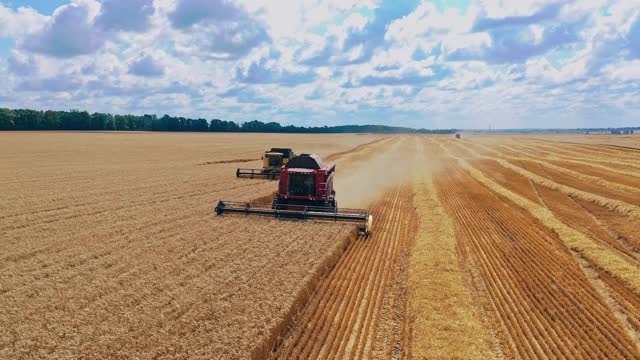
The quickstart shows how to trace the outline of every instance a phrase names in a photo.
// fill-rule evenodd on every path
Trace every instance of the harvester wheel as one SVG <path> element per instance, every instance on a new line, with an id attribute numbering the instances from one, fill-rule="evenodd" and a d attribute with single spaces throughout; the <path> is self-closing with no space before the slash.
<path id="1" fill-rule="evenodd" d="M 359 232 L 366 237 L 368 237 L 371 233 L 373 224 L 373 216 L 369 215 L 365 223 L 360 225 L 359 228 Z"/>

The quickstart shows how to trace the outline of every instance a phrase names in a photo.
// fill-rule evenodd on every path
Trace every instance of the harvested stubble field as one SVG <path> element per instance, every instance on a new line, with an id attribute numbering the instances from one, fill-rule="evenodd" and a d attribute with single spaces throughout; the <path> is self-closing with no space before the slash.
<path id="1" fill-rule="evenodd" d="M 592 141 L 583 137 L 471 136 L 458 140 L 448 136 L 396 136 L 384 138 L 366 135 L 322 136 L 245 135 L 2 133 L 0 219 L 0 358 L 54 357 L 367 358 L 640 358 L 640 150 Z M 259 167 L 258 154 L 267 147 L 284 145 L 318 153 L 338 163 L 336 186 L 339 205 L 368 207 L 375 217 L 373 233 L 369 238 L 356 237 L 351 225 L 212 215 L 214 198 L 255 200 L 268 197 L 275 189 L 275 181 L 235 179 L 235 166 Z"/>

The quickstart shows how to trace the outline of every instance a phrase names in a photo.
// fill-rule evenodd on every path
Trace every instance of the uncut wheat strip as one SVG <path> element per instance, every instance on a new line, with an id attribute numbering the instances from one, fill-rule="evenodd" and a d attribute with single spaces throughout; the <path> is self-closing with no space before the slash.
<path id="1" fill-rule="evenodd" d="M 537 184 L 551 189 L 560 191 L 568 195 L 592 202 L 618 212 L 623 215 L 625 215 L 634 220 L 640 220 L 640 207 L 618 200 L 612 199 L 580 190 L 564 185 L 556 183 L 522 168 L 512 164 L 505 160 L 501 159 L 493 159 L 504 167 L 512 170 L 519 174 L 528 178 Z"/>
<path id="2" fill-rule="evenodd" d="M 578 165 L 582 165 L 622 175 L 634 177 L 640 177 L 640 173 L 637 171 L 630 171 L 608 166 L 605 164 L 623 166 L 628 169 L 630 167 L 625 163 L 620 163 L 616 164 L 616 161 L 611 159 L 603 160 L 599 160 L 592 158 L 587 159 L 576 157 L 566 156 L 559 156 L 555 153 L 542 151 L 538 149 L 534 151 L 527 149 L 518 149 L 505 145 L 497 145 L 497 147 L 502 148 L 508 151 L 537 158 L 544 156 L 545 159 L 569 163 Z M 512 156 L 491 148 L 484 144 L 467 142 L 466 144 L 479 147 L 497 156 L 511 157 Z"/>
<path id="3" fill-rule="evenodd" d="M 561 192 L 551 189 L 543 187 L 540 191 L 535 184 L 529 178 L 529 181 L 535 190 L 542 204 L 551 211 L 557 214 L 558 218 L 589 237 L 600 241 L 607 246 L 620 252 L 629 261 L 634 264 L 639 265 L 636 248 L 631 244 L 628 243 L 628 239 L 621 235 L 602 220 L 612 216 L 623 219 L 625 215 L 611 214 L 608 208 L 604 208 L 592 202 L 578 199 Z M 577 207 L 570 212 L 575 215 L 576 212 L 584 215 L 580 221 L 576 221 L 575 219 L 567 218 L 567 214 L 557 208 L 558 205 L 569 206 L 570 203 Z M 609 214 L 596 216 L 586 205 L 599 207 Z M 541 165 L 536 164 L 543 172 L 543 176 L 549 180 L 555 182 L 554 177 L 545 170 Z M 606 232 L 603 234 L 598 234 L 598 230 L 594 231 L 594 226 L 601 231 Z M 541 191 L 546 193 L 547 200 L 543 199 Z M 583 221 L 587 221 L 591 219 L 592 223 L 586 225 Z M 529 169 L 523 162 L 521 164 L 523 168 Z"/>
<path id="4" fill-rule="evenodd" d="M 624 192 L 632 193 L 640 195 L 640 188 L 635 187 L 609 181 L 595 176 L 587 175 L 555 165 L 546 161 L 540 160 L 534 158 L 516 157 L 509 157 L 508 160 L 517 161 L 530 161 L 544 166 L 559 172 L 587 182 L 593 184 L 597 184 L 610 189 L 615 189 Z M 482 158 L 489 160 L 497 160 L 494 158 L 483 156 Z"/>
<path id="5" fill-rule="evenodd" d="M 572 164 L 585 166 L 629 177 L 640 178 L 640 172 L 636 171 L 630 171 L 612 167 L 611 166 L 601 165 L 601 163 L 607 164 L 620 165 L 629 168 L 629 166 L 625 164 L 619 164 L 615 161 L 610 161 L 591 159 L 587 161 L 581 158 L 567 157 L 560 157 L 551 153 L 539 152 L 532 155 L 539 157 L 543 157 L 548 160 L 568 163 Z M 479 145 L 499 156 L 510 156 L 497 151 L 489 148 L 484 145 L 478 144 Z M 530 155 L 531 153 L 523 151 L 517 151 L 519 154 Z"/>
<path id="6" fill-rule="evenodd" d="M 601 269 L 593 268 L 584 258 L 578 258 L 579 265 L 584 273 L 611 310 L 612 313 L 624 330 L 635 347 L 635 350 L 640 354 L 640 339 L 638 331 L 640 322 L 635 322 L 634 314 L 638 314 L 638 310 L 631 310 L 627 307 L 630 303 L 627 301 L 629 297 L 625 298 L 622 294 L 617 291 L 622 290 L 631 297 L 640 299 L 640 297 L 628 288 L 617 279 Z M 606 278 L 612 282 L 615 287 L 613 287 L 604 280 Z"/>
<path id="7" fill-rule="evenodd" d="M 589 166 L 595 168 L 613 172 L 617 172 L 623 174 L 635 177 L 640 177 L 640 165 L 619 161 L 621 159 L 608 158 L 601 154 L 592 154 L 581 156 L 564 155 L 553 151 L 545 151 L 539 150 L 534 153 L 536 157 L 543 157 L 547 159 Z"/>
<path id="8" fill-rule="evenodd" d="M 597 151 L 583 151 L 564 149 L 559 148 L 553 145 L 535 146 L 531 146 L 524 144 L 516 144 L 518 148 L 510 147 L 513 151 L 517 151 L 521 152 L 525 150 L 535 154 L 544 153 L 548 156 L 553 156 L 586 162 L 593 162 L 616 165 L 622 166 L 629 168 L 635 169 L 636 173 L 640 168 L 640 164 L 637 157 L 618 156 Z"/>
<path id="9" fill-rule="evenodd" d="M 454 157 L 460 166 L 472 175 L 472 176 L 485 185 L 529 212 L 546 226 L 557 232 L 560 237 L 568 247 L 580 253 L 592 263 L 599 267 L 620 280 L 631 288 L 636 293 L 640 294 L 640 268 L 631 264 L 625 259 L 608 248 L 596 243 L 578 231 L 566 225 L 557 219 L 551 211 L 503 187 L 487 177 L 467 162 L 466 160 Z"/>
<path id="10" fill-rule="evenodd" d="M 134 221 L 131 228 L 123 236 L 121 230 L 115 229 L 110 229 L 108 226 L 104 228 L 107 232 L 96 231 L 97 227 L 81 227 L 88 230 L 86 234 L 76 232 L 76 236 L 73 237 L 74 242 L 76 238 L 81 239 L 85 237 L 89 237 L 101 241 L 91 244 L 91 248 L 108 249 L 118 249 L 121 251 L 140 251 L 148 244 L 156 243 L 160 240 L 168 238 L 176 231 L 173 230 L 183 228 L 177 224 L 187 224 L 191 218 L 182 218 L 184 214 L 180 216 L 162 219 L 156 219 L 149 224 L 144 225 L 141 227 L 132 227 L 138 224 Z M 72 265 L 77 269 L 86 259 L 85 253 L 88 248 L 84 245 L 81 247 L 65 248 L 56 252 L 56 257 L 51 257 L 50 254 L 42 257 L 48 261 L 45 263 L 33 263 L 31 267 L 21 268 L 21 274 L 32 273 L 32 268 L 36 269 L 45 265 L 49 268 L 50 276 L 55 275 L 59 269 L 59 264 L 65 264 Z M 136 234 L 139 238 L 144 239 L 144 243 L 139 241 L 133 242 L 126 241 L 132 234 Z M 115 253 L 108 256 L 117 258 L 121 255 Z M 84 274 L 91 274 L 91 271 L 87 272 L 85 270 Z M 24 286 L 30 286 L 25 281 Z M 97 261 L 97 256 L 92 259 Z M 107 261 L 110 259 L 106 258 L 103 260 Z M 71 273 L 71 277 L 76 276 Z M 173 224 L 170 226 L 165 224 Z M 148 233 L 145 229 L 149 229 Z"/>
<path id="11" fill-rule="evenodd" d="M 516 157 L 497 154 L 496 157 L 483 156 L 479 156 L 479 158 L 498 162 L 499 165 L 509 169 L 513 169 L 510 167 L 505 167 L 506 159 L 511 166 L 518 166 L 511 163 L 514 161 L 528 161 L 538 165 L 543 166 L 563 174 L 571 176 L 573 178 L 581 180 L 588 184 L 596 184 L 601 186 L 606 189 L 610 189 L 626 194 L 634 194 L 640 197 L 640 188 L 623 184 L 617 182 L 609 181 L 597 176 L 588 175 L 550 163 L 544 160 L 540 160 L 536 157 Z M 623 201 L 604 196 L 591 193 L 577 189 L 574 191 L 582 191 L 583 194 L 589 194 L 589 198 L 584 200 L 590 201 L 602 205 L 601 201 L 595 201 L 591 198 L 597 195 L 601 200 L 605 200 L 610 204 L 605 207 L 611 209 L 615 209 L 615 206 L 622 206 L 626 205 L 633 206 Z M 615 211 L 620 212 L 620 209 L 625 209 L 623 215 L 627 216 L 629 208 L 622 207 Z M 559 186 L 566 186 L 550 179 L 545 179 Z M 530 177 L 525 176 L 528 180 L 533 181 Z M 537 175 L 540 179 L 544 179 L 544 177 Z M 612 202 L 618 202 L 613 205 Z M 521 170 L 527 171 L 525 168 Z M 636 210 L 640 208 L 636 206 Z M 614 195 L 613 197 L 618 197 Z"/>
<path id="12" fill-rule="evenodd" d="M 418 237 L 411 250 L 408 280 L 409 318 L 414 317 L 411 329 L 411 348 L 416 358 L 459 358 L 468 351 L 483 359 L 496 357 L 492 350 L 491 336 L 486 332 L 478 309 L 474 303 L 458 258 L 456 247 L 456 239 L 452 221 L 446 213 L 438 196 L 434 181 L 434 174 L 426 169 L 422 170 L 414 185 L 415 193 L 413 198 L 419 219 Z M 451 312 L 434 311 L 430 309 L 442 309 L 444 306 L 452 306 Z M 421 163 L 426 161 L 424 146 L 419 153 Z M 452 337 L 456 333 L 464 335 L 453 341 Z"/>
<path id="13" fill-rule="evenodd" d="M 523 141 L 518 144 L 526 144 L 530 146 L 542 146 L 548 148 L 557 149 L 564 152 L 576 153 L 580 156 L 584 156 L 585 153 L 600 153 L 610 157 L 617 157 L 636 163 L 640 160 L 637 156 L 640 152 L 636 149 L 632 149 L 604 144 L 596 144 L 592 145 L 573 143 L 567 143 L 539 140 L 532 141 Z"/>
<path id="14" fill-rule="evenodd" d="M 640 296 L 634 293 L 609 274 L 597 268 L 598 279 L 602 281 L 610 290 L 614 297 L 622 308 L 627 312 L 629 322 L 633 324 L 634 330 L 636 332 L 640 335 Z M 636 337 L 638 346 L 640 347 L 640 336 Z"/>
<path id="15" fill-rule="evenodd" d="M 513 156 L 491 148 L 487 145 L 476 143 L 471 144 L 467 141 L 466 145 L 477 146 L 494 155 L 508 159 L 516 160 L 520 159 L 534 161 L 540 161 L 539 158 L 543 157 L 547 160 L 555 161 L 585 166 L 617 174 L 634 178 L 640 178 L 640 172 L 619 169 L 604 165 L 600 165 L 597 160 L 591 159 L 587 161 L 582 160 L 584 159 L 560 157 L 552 153 L 548 153 L 541 151 L 532 152 L 532 151 L 518 149 L 504 145 L 497 145 L 514 153 L 523 155 L 526 157 Z M 613 183 L 632 189 L 632 191 L 636 192 L 640 191 L 635 187 Z M 603 161 L 600 162 L 607 164 L 616 164 L 616 161 Z M 628 165 L 624 164 L 618 164 L 627 167 L 628 169 Z M 561 168 L 565 170 L 573 171 L 565 168 Z M 581 174 L 584 176 L 591 176 L 589 175 Z M 600 179 L 602 178 L 594 177 Z"/>

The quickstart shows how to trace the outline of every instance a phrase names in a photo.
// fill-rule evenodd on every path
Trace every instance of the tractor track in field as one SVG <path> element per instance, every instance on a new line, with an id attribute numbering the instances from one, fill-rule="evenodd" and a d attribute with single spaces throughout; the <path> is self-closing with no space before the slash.
<path id="1" fill-rule="evenodd" d="M 607 285 L 609 292 L 618 304 L 627 317 L 627 321 L 629 322 L 636 332 L 640 333 L 640 296 L 625 286 L 617 279 L 606 272 L 599 269 L 597 269 L 598 277 Z"/>
<path id="2" fill-rule="evenodd" d="M 324 159 L 327 161 L 334 161 L 356 153 L 358 153 L 369 149 L 373 146 L 381 144 L 392 138 L 387 136 L 365 143 L 361 144 L 351 149 L 339 152 L 333 153 L 329 155 Z"/>
<path id="3" fill-rule="evenodd" d="M 637 264 L 640 259 L 640 239 L 637 234 L 640 227 L 634 223 L 628 221 L 626 217 L 601 205 L 543 187 L 509 169 L 503 167 L 491 160 L 480 160 L 475 163 L 486 175 L 510 190 L 541 204 L 550 210 L 566 224 L 625 255 L 630 260 Z M 521 160 L 513 164 L 525 170 L 532 171 L 532 166 L 549 180 L 557 183 L 556 179 L 539 164 L 533 163 L 527 164 Z M 569 185 L 575 188 L 581 186 L 574 183 L 589 182 L 586 180 L 577 178 Z M 522 185 L 522 181 L 528 181 L 533 192 L 526 190 Z M 584 166 L 574 169 L 582 172 L 587 172 L 588 167 Z M 534 159 L 543 155 L 532 153 L 527 154 Z M 607 174 L 603 173 L 599 177 L 608 180 Z M 615 176 L 624 182 L 623 178 L 616 174 L 609 174 Z M 558 158 L 557 162 L 562 163 L 564 159 Z M 497 157 L 502 154 L 496 152 Z"/>
<path id="4" fill-rule="evenodd" d="M 599 205 L 575 198 L 560 192 L 537 185 L 532 181 L 506 168 L 502 167 L 494 161 L 487 160 L 474 161 L 475 166 L 491 179 L 507 189 L 540 204 L 555 214 L 556 217 L 567 225 L 623 255 L 628 260 L 635 264 L 640 266 L 638 245 L 634 244 L 633 227 L 616 229 L 607 223 L 601 214 L 596 214 L 588 207 L 599 207 Z M 605 216 L 620 218 L 616 213 L 608 211 Z M 523 163 L 516 164 L 527 171 L 531 168 Z M 547 178 L 551 181 L 556 181 L 553 177 L 547 174 Z"/>
<path id="5" fill-rule="evenodd" d="M 275 345 L 271 358 L 360 358 L 383 357 L 408 358 L 408 341 L 409 331 L 403 318 L 406 298 L 401 286 L 395 281 L 402 277 L 403 269 L 402 264 L 409 240 L 416 225 L 411 199 L 411 186 L 403 185 L 394 188 L 383 198 L 373 202 L 371 209 L 374 219 L 373 233 L 367 238 L 360 236 L 352 242 L 323 282 L 321 282 L 287 335 Z M 392 285 L 401 290 L 393 293 L 384 291 Z M 384 317 L 384 326 L 380 325 Z"/>
<path id="6" fill-rule="evenodd" d="M 637 253 L 628 242 L 624 241 L 622 236 L 606 224 L 592 212 L 587 208 L 585 203 L 579 200 L 567 195 L 547 189 L 539 189 L 537 185 L 533 184 L 539 194 L 546 208 L 552 211 L 560 220 L 564 221 L 567 225 L 572 227 L 593 239 L 600 242 L 623 255 L 626 260 L 640 267 L 640 262 Z M 545 176 L 550 180 L 555 182 L 555 178 L 538 165 Z M 524 165 L 523 168 L 528 169 Z"/>
<path id="7" fill-rule="evenodd" d="M 438 179 L 438 187 L 445 206 L 457 223 L 463 255 L 469 264 L 474 264 L 476 276 L 472 280 L 475 288 L 486 289 L 489 311 L 497 329 L 501 329 L 504 353 L 509 357 L 532 358 L 563 358 L 570 357 L 583 358 L 606 357 L 637 358 L 640 353 L 599 293 L 586 277 L 568 250 L 559 240 L 555 234 L 474 180 L 460 169 L 449 169 L 447 179 Z"/>

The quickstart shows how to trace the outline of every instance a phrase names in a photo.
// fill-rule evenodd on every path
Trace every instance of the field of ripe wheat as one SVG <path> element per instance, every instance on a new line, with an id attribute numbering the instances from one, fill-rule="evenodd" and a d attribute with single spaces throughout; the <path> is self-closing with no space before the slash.
<path id="1" fill-rule="evenodd" d="M 450 136 L 98 133 L 0 133 L 0 358 L 58 357 L 309 358 L 640 358 L 640 150 L 633 149 L 634 136 L 619 145 L 615 136 L 463 136 L 462 140 Z M 238 216 L 214 216 L 215 199 L 265 200 L 276 191 L 276 181 L 235 178 L 235 167 L 260 167 L 260 153 L 275 146 L 316 153 L 337 164 L 335 182 L 338 204 L 344 207 L 366 207 L 374 216 L 373 232 L 369 237 L 358 236 L 350 224 Z"/>
<path id="2" fill-rule="evenodd" d="M 246 358 L 270 340 L 310 290 L 341 250 L 353 229 L 339 224 L 293 223 L 270 219 L 216 218 L 213 209 L 217 198 L 249 200 L 273 194 L 276 182 L 235 178 L 236 166 L 261 166 L 260 153 L 272 146 L 290 145 L 297 151 L 317 152 L 325 156 L 380 139 L 374 136 L 309 136 L 181 134 L 49 133 L 1 133 L 0 148 L 0 358 L 56 357 L 145 357 L 181 355 L 188 357 Z"/>

